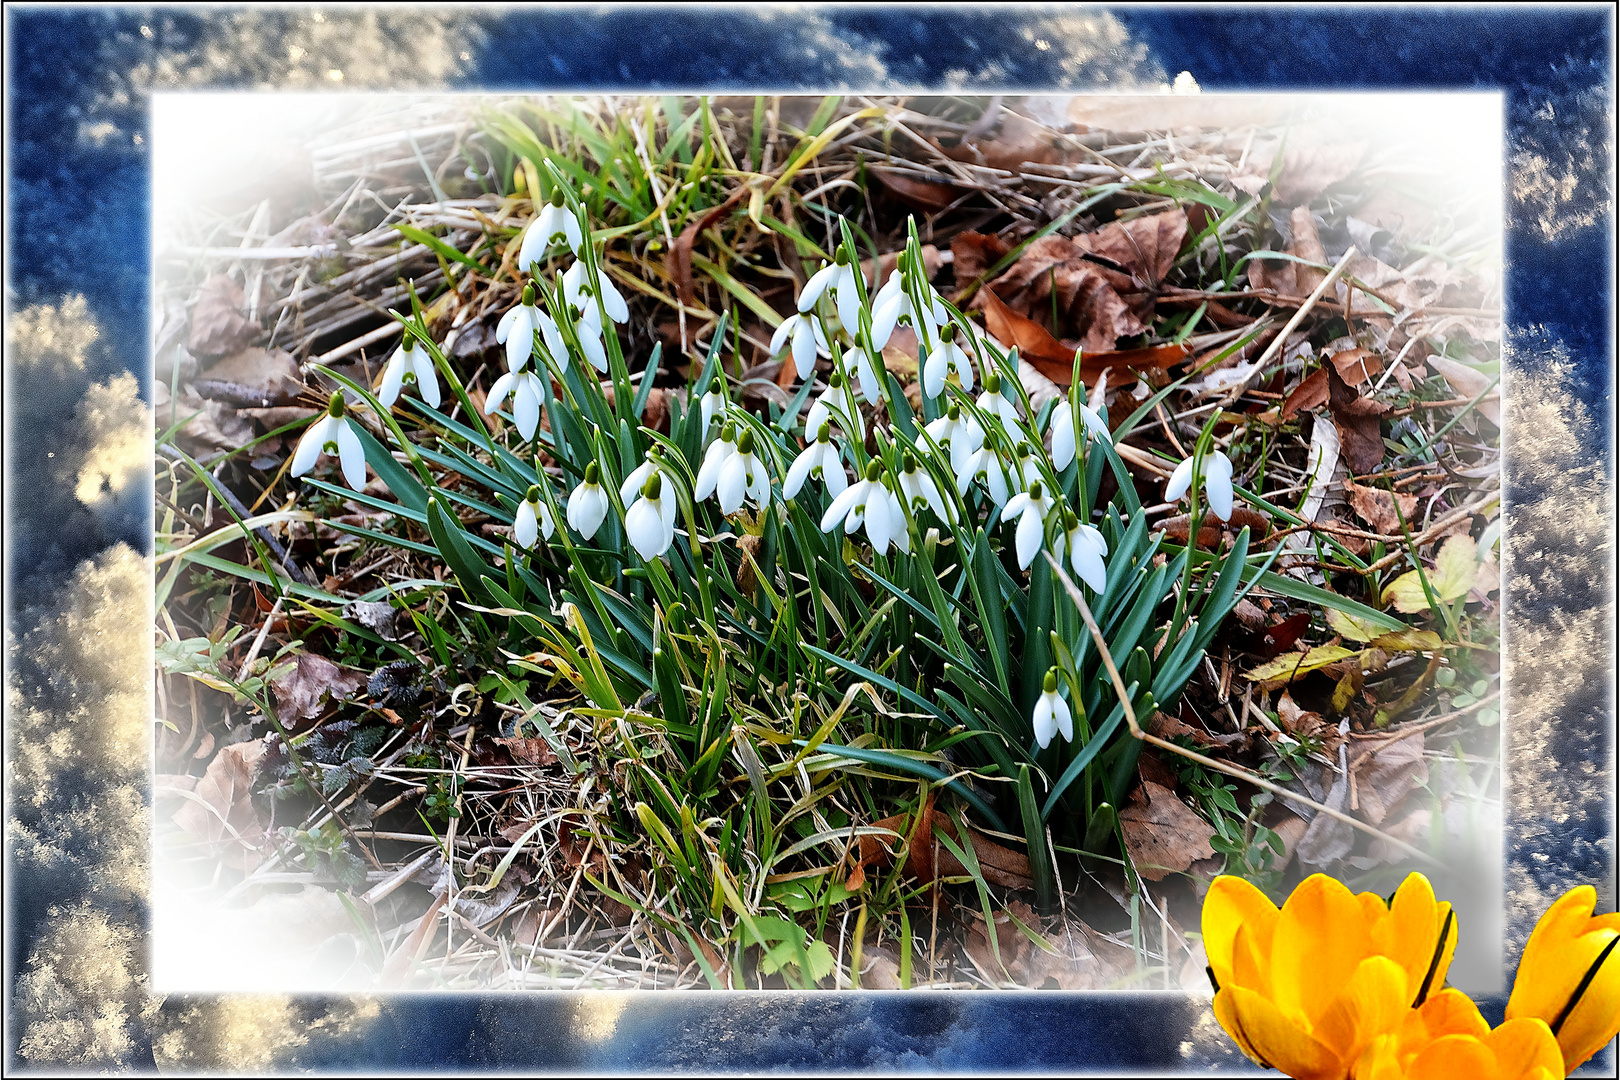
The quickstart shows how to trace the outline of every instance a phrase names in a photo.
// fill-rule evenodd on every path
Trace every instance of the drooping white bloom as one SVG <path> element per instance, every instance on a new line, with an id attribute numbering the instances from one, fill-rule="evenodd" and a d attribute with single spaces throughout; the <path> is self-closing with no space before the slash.
<path id="1" fill-rule="evenodd" d="M 991 443 L 985 443 L 972 452 L 965 460 L 962 469 L 957 472 L 957 487 L 959 495 L 965 495 L 970 485 L 976 480 L 982 481 L 994 504 L 999 507 L 1007 504 L 1009 492 L 1004 463 Z"/>
<path id="2" fill-rule="evenodd" d="M 859 342 L 846 355 L 846 360 L 853 360 L 857 380 L 862 397 L 869 403 L 876 403 L 882 400 L 882 386 L 878 372 L 882 367 L 881 361 L 876 361 L 870 350 L 866 348 L 864 342 Z"/>
<path id="3" fill-rule="evenodd" d="M 1203 488 L 1210 508 L 1220 520 L 1229 522 L 1233 505 L 1232 464 L 1223 452 L 1215 449 L 1205 456 L 1203 464 Z M 1188 458 L 1177 466 L 1167 481 L 1164 501 L 1172 503 L 1177 501 L 1190 490 L 1193 480 L 1193 458 Z"/>
<path id="4" fill-rule="evenodd" d="M 1107 544 L 1099 529 L 1081 521 L 1071 512 L 1066 512 L 1064 526 L 1054 541 L 1054 558 L 1062 564 L 1066 553 L 1075 572 L 1094 592 L 1102 593 L 1107 586 L 1106 568 L 1104 558 L 1108 552 Z"/>
<path id="5" fill-rule="evenodd" d="M 818 322 L 812 315 L 797 313 L 777 326 L 770 343 L 770 356 L 775 357 L 790 340 L 797 375 L 801 380 L 808 377 L 813 369 L 818 351 L 824 354 L 828 352 L 828 347 Z"/>
<path id="6" fill-rule="evenodd" d="M 538 426 L 541 410 L 544 400 L 544 390 L 538 376 L 532 371 L 521 370 L 508 372 L 497 379 L 490 389 L 483 410 L 486 415 L 493 414 L 509 393 L 513 396 L 512 412 L 520 433 L 525 440 L 532 439 Z"/>
<path id="7" fill-rule="evenodd" d="M 1002 513 L 1002 520 L 1006 521 L 1016 516 L 1018 521 L 1015 533 L 1015 547 L 1020 569 L 1027 569 L 1039 551 L 1044 535 L 1044 522 L 1051 510 L 1052 504 L 1038 479 L 1026 491 L 1015 494 L 1007 501 Z"/>
<path id="8" fill-rule="evenodd" d="M 864 477 L 840 493 L 824 513 L 820 525 L 822 532 L 829 532 L 842 520 L 846 534 L 852 534 L 864 525 L 869 540 L 877 554 L 884 555 L 890 542 L 906 531 L 903 517 L 897 517 L 898 507 L 891 493 L 881 480 L 882 468 L 880 461 L 869 461 Z"/>
<path id="9" fill-rule="evenodd" d="M 587 463 L 583 480 L 570 495 L 566 510 L 568 522 L 586 541 L 592 539 L 604 520 L 610 507 L 610 500 L 600 483 L 600 469 L 596 460 Z"/>
<path id="10" fill-rule="evenodd" d="M 824 423 L 836 423 L 846 436 L 864 440 L 864 424 L 859 410 L 844 384 L 843 376 L 835 370 L 828 375 L 828 386 L 812 405 L 806 416 L 805 431 L 819 430 Z M 852 423 L 856 429 L 853 433 L 847 430 Z"/>
<path id="11" fill-rule="evenodd" d="M 548 541 L 555 531 L 555 523 L 549 504 L 543 498 L 538 485 L 531 485 L 524 500 L 516 511 L 513 528 L 513 538 L 522 547 L 532 549 L 541 531 Z"/>
<path id="12" fill-rule="evenodd" d="M 707 438 L 712 420 L 717 416 L 723 418 L 732 404 L 726 394 L 723 380 L 718 374 L 712 378 L 708 391 L 703 396 L 700 404 L 702 423 L 702 433 L 699 440 Z"/>
<path id="13" fill-rule="evenodd" d="M 984 433 L 970 412 L 965 414 L 958 403 L 952 402 L 944 415 L 928 423 L 924 429 L 934 442 L 948 448 L 953 472 L 960 475 L 969 456 L 983 445 Z M 918 449 L 928 449 L 926 441 L 920 433 L 917 442 Z"/>
<path id="14" fill-rule="evenodd" d="M 859 297 L 855 280 L 855 272 L 844 249 L 838 248 L 832 265 L 825 265 L 809 278 L 796 303 L 797 312 L 804 314 L 812 312 L 816 304 L 829 288 L 834 290 L 839 318 L 846 332 L 853 335 L 858 329 Z"/>
<path id="15" fill-rule="evenodd" d="M 628 506 L 624 523 L 627 538 L 644 561 L 649 561 L 663 554 L 673 542 L 677 502 L 673 490 L 673 485 L 665 482 L 662 472 L 648 462 L 643 466 L 648 472 L 633 503 Z M 631 477 L 641 472 L 640 467 Z"/>
<path id="16" fill-rule="evenodd" d="M 1107 375 L 1106 370 L 1100 377 L 1090 392 L 1084 398 L 1079 408 L 1088 436 L 1112 442 L 1112 435 L 1105 417 L 1100 410 L 1106 409 Z"/>
<path id="17" fill-rule="evenodd" d="M 1001 394 L 1001 378 L 995 370 L 987 370 L 984 379 L 985 390 L 977 399 L 975 403 L 979 410 L 987 415 L 999 416 L 1010 432 L 1014 429 L 1018 416 L 1016 407 Z"/>
<path id="18" fill-rule="evenodd" d="M 735 423 L 727 422 L 722 427 L 719 437 L 709 446 L 695 480 L 693 495 L 695 501 L 700 502 L 715 494 L 722 471 L 729 458 L 737 452 Z"/>
<path id="19" fill-rule="evenodd" d="M 1058 693 L 1056 668 L 1052 668 L 1046 673 L 1041 696 L 1034 706 L 1032 718 L 1036 740 L 1043 750 L 1050 744 L 1055 734 L 1061 732 L 1065 741 L 1073 741 L 1072 715 L 1069 706 Z"/>
<path id="20" fill-rule="evenodd" d="M 1028 441 L 1020 440 L 1015 449 L 1015 460 L 1013 470 L 1013 481 L 1018 490 L 1027 490 L 1042 479 L 1042 472 L 1039 459 L 1033 447 Z"/>
<path id="21" fill-rule="evenodd" d="M 1052 411 L 1049 422 L 1051 458 L 1055 469 L 1060 472 L 1072 462 L 1076 455 L 1076 439 L 1072 408 L 1069 401 L 1066 397 L 1059 400 Z"/>
<path id="22" fill-rule="evenodd" d="M 943 390 L 949 374 L 955 372 L 964 392 L 971 392 L 974 385 L 974 372 L 968 357 L 955 339 L 957 330 L 955 323 L 947 323 L 939 332 L 938 342 L 923 366 L 922 379 L 924 393 L 930 397 L 937 397 Z"/>
<path id="23" fill-rule="evenodd" d="M 948 316 L 942 300 L 930 285 L 927 290 L 926 305 L 920 321 L 917 317 L 916 307 L 902 285 L 884 298 L 881 305 L 874 304 L 872 316 L 874 345 L 881 349 L 888 341 L 896 325 L 909 324 L 918 330 L 919 340 L 925 342 L 933 337 L 939 328 L 947 322 Z M 921 321 L 928 323 L 926 329 L 919 325 Z"/>
<path id="24" fill-rule="evenodd" d="M 921 469 L 915 457 L 908 452 L 903 455 L 902 465 L 904 469 L 898 479 L 899 489 L 915 513 L 926 507 L 932 510 L 941 522 L 948 521 L 946 507 L 933 477 L 925 470 Z"/>
<path id="25" fill-rule="evenodd" d="M 583 261 L 575 261 L 563 275 L 562 282 L 566 303 L 590 314 L 592 320 L 600 329 L 600 318 Z M 607 273 L 599 267 L 597 278 L 601 288 L 602 305 L 608 318 L 615 323 L 622 324 L 628 320 L 628 309 L 626 303 Z"/>
<path id="26" fill-rule="evenodd" d="M 610 369 L 601 336 L 601 327 L 595 304 L 591 303 L 584 308 L 571 304 L 568 311 L 579 345 L 587 360 L 596 371 L 604 374 Z"/>
<path id="27" fill-rule="evenodd" d="M 434 364 L 426 349 L 418 345 L 416 339 L 407 332 L 402 343 L 390 358 L 384 371 L 378 397 L 381 404 L 390 408 L 396 402 L 403 386 L 407 383 L 416 385 L 422 400 L 435 409 L 440 405 L 441 397 Z"/>
<path id="28" fill-rule="evenodd" d="M 904 258 L 903 254 L 895 267 L 883 285 L 871 298 L 871 305 L 874 312 L 888 302 L 893 296 L 903 291 L 903 273 L 900 265 Z M 892 334 L 892 324 L 889 329 Z M 886 338 L 882 344 L 887 344 Z"/>
<path id="29" fill-rule="evenodd" d="M 716 492 L 722 513 L 728 515 L 738 512 L 746 498 L 758 506 L 765 506 L 770 500 L 770 482 L 769 473 L 764 464 L 755 453 L 755 438 L 753 430 L 745 428 L 738 439 L 736 452 L 728 457 L 721 467 Z"/>
<path id="30" fill-rule="evenodd" d="M 518 267 L 521 272 L 529 272 L 560 239 L 577 257 L 582 243 L 582 233 L 577 219 L 564 205 L 563 195 L 560 189 L 553 192 L 551 199 L 542 207 L 524 235 L 518 258 Z"/>
<path id="31" fill-rule="evenodd" d="M 798 455 L 789 469 L 783 485 L 783 498 L 795 498 L 808 478 L 819 478 L 824 481 L 829 496 L 835 498 L 849 486 L 837 448 L 830 443 L 830 424 L 824 422 L 818 426 L 816 440 Z"/>
<path id="32" fill-rule="evenodd" d="M 497 325 L 496 334 L 497 343 L 505 344 L 507 364 L 510 372 L 521 371 L 527 364 L 532 352 L 534 331 L 543 325 L 540 320 L 544 317 L 535 306 L 535 286 L 531 283 L 525 285 L 519 305 L 508 310 Z M 567 350 L 562 350 L 556 358 L 561 366 L 567 367 Z"/>
<path id="33" fill-rule="evenodd" d="M 801 314 L 807 314 L 813 311 L 818 301 L 828 288 L 834 285 L 842 268 L 836 263 L 824 265 L 808 279 L 796 302 L 796 310 Z"/>
<path id="34" fill-rule="evenodd" d="M 342 391 L 332 393 L 327 412 L 315 421 L 305 430 L 294 453 L 290 470 L 292 476 L 297 477 L 309 472 L 323 453 L 337 455 L 346 484 L 356 491 L 364 490 L 366 482 L 366 464 L 363 446 L 345 414 L 345 407 Z"/>

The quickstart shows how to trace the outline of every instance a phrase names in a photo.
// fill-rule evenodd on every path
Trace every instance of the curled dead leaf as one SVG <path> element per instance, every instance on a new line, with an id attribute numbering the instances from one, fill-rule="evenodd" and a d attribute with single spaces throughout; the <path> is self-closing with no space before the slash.
<path id="1" fill-rule="evenodd" d="M 316 654 L 305 652 L 298 654 L 291 669 L 269 681 L 284 723 L 291 727 L 294 721 L 319 717 L 329 702 L 347 698 L 367 683 L 367 676 L 361 671 L 344 667 Z"/>
<path id="2" fill-rule="evenodd" d="M 1196 860 L 1212 857 L 1215 853 L 1208 840 L 1214 835 L 1214 828 L 1177 797 L 1171 789 L 1152 782 L 1145 782 L 1132 795 L 1129 804 L 1121 810 L 1119 816 L 1126 848 L 1140 876 L 1152 880 L 1160 880 L 1170 873 L 1186 871 Z"/>
<path id="3" fill-rule="evenodd" d="M 250 873 L 262 862 L 267 823 L 252 802 L 252 783 L 258 764 L 266 749 L 264 739 L 228 745 L 221 749 L 171 820 L 180 828 L 200 838 L 205 848 L 227 866 Z M 179 785 L 171 785 L 171 791 L 180 792 Z"/>
<path id="4" fill-rule="evenodd" d="M 186 349 L 193 357 L 221 357 L 240 351 L 258 336 L 259 328 L 243 315 L 244 293 L 241 284 L 228 274 L 214 274 L 204 281 L 191 314 L 191 324 Z"/>

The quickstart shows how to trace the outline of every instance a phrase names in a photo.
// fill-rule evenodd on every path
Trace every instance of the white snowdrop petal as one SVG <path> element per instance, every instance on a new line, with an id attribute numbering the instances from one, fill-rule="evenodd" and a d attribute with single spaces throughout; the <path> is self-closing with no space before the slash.
<path id="1" fill-rule="evenodd" d="M 533 504 L 525 500 L 518 506 L 513 525 L 513 539 L 520 547 L 532 548 L 538 536 L 538 526 L 536 514 Z"/>
<path id="2" fill-rule="evenodd" d="M 645 461 L 628 475 L 621 485 L 620 492 L 621 502 L 627 506 L 640 495 L 641 490 L 654 471 L 655 465 L 650 461 Z"/>
<path id="3" fill-rule="evenodd" d="M 833 279 L 838 269 L 836 264 L 829 264 L 811 276 L 797 300 L 797 308 L 800 313 L 806 313 L 812 310 L 816 303 Z"/>
<path id="4" fill-rule="evenodd" d="M 640 498 L 626 511 L 625 528 L 627 538 L 644 561 L 650 561 L 660 555 L 665 548 L 663 541 L 663 525 L 659 508 L 646 498 Z"/>
<path id="5" fill-rule="evenodd" d="M 1051 707 L 1057 728 L 1062 734 L 1066 742 L 1073 742 L 1073 732 L 1072 715 L 1068 703 L 1060 696 L 1054 693 Z"/>
<path id="6" fill-rule="evenodd" d="M 1055 732 L 1056 726 L 1052 706 L 1045 693 L 1037 700 L 1032 716 L 1035 737 L 1039 746 L 1043 749 L 1048 747 Z"/>
<path id="7" fill-rule="evenodd" d="M 894 523 L 892 519 L 887 490 L 879 483 L 874 483 L 868 494 L 864 516 L 867 535 L 875 551 L 880 555 L 886 552 L 893 530 Z"/>
<path id="8" fill-rule="evenodd" d="M 563 230 L 568 247 L 577 257 L 583 244 L 583 238 L 580 226 L 574 215 L 565 208 L 558 208 L 559 212 L 563 219 Z"/>
<path id="9" fill-rule="evenodd" d="M 1188 458 L 1178 464 L 1172 472 L 1166 484 L 1164 498 L 1167 503 L 1173 503 L 1179 500 L 1188 490 L 1191 484 L 1193 464 L 1192 459 Z"/>
<path id="10" fill-rule="evenodd" d="M 846 488 L 835 497 L 823 515 L 820 524 L 821 531 L 830 532 L 841 519 L 845 519 L 864 496 L 866 481 L 862 480 Z"/>
<path id="11" fill-rule="evenodd" d="M 789 468 L 784 481 L 783 496 L 790 499 L 796 497 L 810 473 L 811 469 L 819 457 L 817 447 L 821 444 L 812 444 L 812 446 L 799 454 Z"/>
<path id="12" fill-rule="evenodd" d="M 366 461 L 363 447 L 358 437 L 347 419 L 334 419 L 332 428 L 339 451 L 341 470 L 348 485 L 357 492 L 364 489 L 366 482 Z"/>
<path id="13" fill-rule="evenodd" d="M 716 488 L 716 493 L 722 514 L 731 515 L 741 508 L 746 489 L 747 459 L 749 455 L 739 453 L 730 456 L 721 469 Z"/>
<path id="14" fill-rule="evenodd" d="M 1084 583 L 1097 593 L 1102 593 L 1106 587 L 1106 569 L 1102 557 L 1095 549 L 1085 542 L 1078 542 L 1072 545 L 1071 564 Z"/>
<path id="15" fill-rule="evenodd" d="M 606 373 L 609 367 L 603 344 L 598 335 L 593 332 L 585 332 L 585 326 L 583 321 L 580 325 L 580 344 L 586 358 L 598 372 Z"/>
<path id="16" fill-rule="evenodd" d="M 385 368 L 377 396 L 379 401 L 384 407 L 391 408 L 399 397 L 406 368 L 406 362 L 402 349 L 395 352 Z"/>
<path id="17" fill-rule="evenodd" d="M 324 414 L 307 427 L 295 451 L 290 469 L 291 476 L 297 477 L 311 470 L 321 454 L 328 435 L 330 416 Z"/>
<path id="18" fill-rule="evenodd" d="M 538 426 L 542 402 L 537 379 L 532 373 L 525 373 L 520 376 L 514 394 L 513 413 L 519 432 L 525 440 L 532 439 Z"/>
<path id="19" fill-rule="evenodd" d="M 1015 546 L 1020 569 L 1028 569 L 1040 547 L 1043 536 L 1043 525 L 1040 512 L 1032 503 L 1020 517 L 1015 536 Z"/>
<path id="20" fill-rule="evenodd" d="M 801 380 L 807 378 L 813 370 L 816 358 L 817 348 L 814 331 L 814 324 L 810 319 L 799 317 L 792 336 L 792 350 L 797 375 Z"/>
<path id="21" fill-rule="evenodd" d="M 436 370 L 430 357 L 426 355 L 425 350 L 419 350 L 416 360 L 418 395 L 430 406 L 436 409 L 441 405 L 441 396 Z"/>

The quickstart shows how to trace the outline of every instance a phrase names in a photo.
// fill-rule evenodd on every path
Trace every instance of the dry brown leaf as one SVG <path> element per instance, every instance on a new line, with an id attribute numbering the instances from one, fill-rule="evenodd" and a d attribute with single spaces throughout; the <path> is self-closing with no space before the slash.
<path id="1" fill-rule="evenodd" d="M 1420 731 L 1410 736 L 1383 746 L 1355 768 L 1356 781 L 1355 800 L 1357 812 L 1372 825 L 1378 826 L 1409 795 L 1428 780 L 1429 769 L 1423 756 L 1424 738 Z"/>
<path id="2" fill-rule="evenodd" d="M 896 815 L 874 822 L 875 827 L 892 830 L 906 836 L 907 871 L 921 883 L 931 883 L 938 877 L 966 876 L 968 870 L 936 837 L 944 835 L 960 846 L 961 840 L 955 822 L 947 814 L 934 810 L 931 792 L 921 810 L 915 815 Z M 1025 889 L 1033 886 L 1031 867 L 1027 856 L 996 843 L 969 827 L 968 835 L 985 881 L 1008 888 Z M 862 871 L 869 865 L 887 866 L 892 860 L 888 838 L 870 835 L 859 838 L 857 859 Z"/>
<path id="3" fill-rule="evenodd" d="M 1245 507 L 1234 507 L 1229 521 L 1223 522 L 1206 513 L 1198 533 L 1197 545 L 1210 550 L 1220 541 L 1223 534 L 1235 534 L 1245 527 L 1251 528 L 1251 542 L 1257 542 L 1269 536 L 1272 520 L 1266 515 Z M 1187 540 L 1191 522 L 1189 515 L 1178 515 L 1159 522 L 1156 527 L 1169 539 L 1183 543 Z"/>
<path id="4" fill-rule="evenodd" d="M 1015 172 L 1025 163 L 1054 164 L 1066 161 L 1064 144 L 1057 134 L 1043 125 L 1007 109 L 998 108 L 986 132 L 969 141 L 953 136 L 942 136 L 934 140 L 940 151 L 954 160 Z"/>
<path id="5" fill-rule="evenodd" d="M 251 800 L 252 782 L 258 763 L 266 748 L 263 739 L 227 745 L 218 753 L 192 791 L 193 796 L 173 816 L 174 823 L 183 830 L 203 839 L 209 851 L 228 867 L 250 872 L 259 866 L 266 837 L 265 822 Z"/>
<path id="6" fill-rule="evenodd" d="M 1330 357 L 1330 361 L 1348 385 L 1357 386 L 1368 381 L 1383 370 L 1382 362 L 1368 350 L 1363 348 L 1354 348 L 1336 353 Z"/>
<path id="7" fill-rule="evenodd" d="M 1185 211 L 1177 209 L 1108 224 L 1095 232 L 1077 236 L 1074 241 L 1084 249 L 1118 264 L 1140 288 L 1155 289 L 1173 265 L 1188 232 L 1188 220 Z"/>
<path id="8" fill-rule="evenodd" d="M 750 191 L 748 185 L 741 185 L 723 202 L 710 210 L 700 218 L 687 225 L 679 235 L 666 258 L 666 268 L 676 283 L 678 297 L 683 305 L 696 308 L 697 300 L 691 262 L 692 250 L 698 235 L 716 223 Z"/>
<path id="9" fill-rule="evenodd" d="M 1344 484 L 1352 510 L 1376 532 L 1387 535 L 1400 535 L 1402 518 L 1410 526 L 1419 501 L 1417 495 L 1403 494 L 1394 495 L 1382 489 L 1354 484 L 1353 480 L 1346 478 Z M 1398 498 L 1399 518 L 1396 512 Z"/>
<path id="10" fill-rule="evenodd" d="M 895 195 L 902 203 L 926 213 L 936 213 L 945 209 L 962 196 L 963 192 L 951 184 L 942 176 L 933 181 L 919 179 L 910 175 L 883 168 L 871 168 L 869 173 L 876 178 L 882 186 Z"/>
<path id="11" fill-rule="evenodd" d="M 1317 408 L 1327 403 L 1329 390 L 1326 369 L 1320 368 L 1303 379 L 1287 397 L 1280 408 L 1280 418 L 1284 421 L 1291 419 L 1300 412 Z"/>
<path id="12" fill-rule="evenodd" d="M 1470 366 L 1440 355 L 1432 355 L 1427 358 L 1428 364 L 1441 375 L 1459 396 L 1471 399 L 1483 393 L 1490 385 L 1490 378 Z M 1501 408 L 1499 392 L 1494 391 L 1480 400 L 1476 410 L 1497 427 L 1501 426 Z"/>
<path id="13" fill-rule="evenodd" d="M 956 287 L 960 289 L 966 287 L 983 274 L 1010 250 L 1010 246 L 998 236 L 968 231 L 957 234 L 952 240 L 950 247 L 953 257 L 952 265 Z"/>
<path id="14" fill-rule="evenodd" d="M 1208 842 L 1214 834 L 1213 828 L 1177 797 L 1171 789 L 1145 781 L 1119 815 L 1126 848 L 1141 877 L 1159 881 L 1170 873 L 1186 871 L 1196 860 L 1212 857 L 1215 852 Z"/>
<path id="15" fill-rule="evenodd" d="M 1017 347 L 1021 356 L 1032 361 L 1043 360 L 1061 365 L 1066 360 L 1072 364 L 1073 350 L 1067 349 L 1043 327 L 1009 308 L 990 287 L 979 289 L 970 306 L 984 312 L 987 329 L 992 336 L 1008 347 Z"/>
<path id="16" fill-rule="evenodd" d="M 1346 178 L 1356 167 L 1365 155 L 1367 147 L 1365 142 L 1346 143 L 1300 141 L 1291 143 L 1284 151 L 1284 164 L 1274 186 L 1274 199 L 1283 205 L 1307 204 L 1328 187 Z"/>
<path id="17" fill-rule="evenodd" d="M 368 682 L 363 672 L 341 666 L 321 656 L 306 652 L 298 654 L 293 669 L 269 681 L 285 725 L 301 719 L 313 719 L 323 713 L 326 700 L 335 701 L 347 698 Z"/>
<path id="18" fill-rule="evenodd" d="M 1330 363 L 1323 368 L 1328 374 L 1329 406 L 1340 437 L 1342 456 L 1352 473 L 1360 474 L 1374 470 L 1382 460 L 1386 449 L 1383 441 L 1381 416 L 1389 409 L 1388 405 L 1361 396 L 1341 378 L 1336 367 Z"/>
<path id="19" fill-rule="evenodd" d="M 186 350 L 195 357 L 219 357 L 238 352 L 258 336 L 260 329 L 243 315 L 244 295 L 242 286 L 231 275 L 215 274 L 204 281 L 196 303 L 192 309 L 190 330 Z"/>
<path id="20" fill-rule="evenodd" d="M 249 348 L 237 352 L 213 366 L 194 380 L 195 390 L 204 397 L 241 407 L 265 408 L 291 405 L 303 389 L 302 377 L 297 364 L 289 354 L 281 350 Z"/>

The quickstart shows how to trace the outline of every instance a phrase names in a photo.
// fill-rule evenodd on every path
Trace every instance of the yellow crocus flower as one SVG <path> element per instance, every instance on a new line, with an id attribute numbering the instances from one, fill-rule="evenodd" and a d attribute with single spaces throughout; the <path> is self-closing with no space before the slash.
<path id="1" fill-rule="evenodd" d="M 1437 903 L 1427 879 L 1412 873 L 1389 902 L 1371 893 L 1355 895 L 1337 881 L 1317 873 L 1300 884 L 1280 909 L 1244 879 L 1218 876 L 1206 897 L 1202 918 L 1204 942 L 1216 991 L 1214 1008 L 1217 1019 L 1251 1059 L 1302 1080 L 1342 1080 L 1374 1038 L 1398 1030 L 1407 1012 L 1441 987 L 1456 944 L 1455 920 L 1449 904 Z"/>
<path id="2" fill-rule="evenodd" d="M 1592 886 L 1579 886 L 1564 894 L 1539 920 L 1525 948 L 1505 1015 L 1508 1019 L 1537 1018 L 1548 1024 L 1560 1047 L 1566 1074 L 1582 1064 L 1620 1033 L 1620 919 L 1620 913 L 1593 916 L 1597 894 Z"/>
<path id="3" fill-rule="evenodd" d="M 1462 1076 L 1472 1080 L 1553 1080 L 1564 1075 L 1562 1055 L 1549 1027 L 1539 1019 L 1525 1018 L 1510 1020 L 1492 1031 L 1470 998 L 1459 991 L 1447 988 L 1430 996 L 1421 1007 L 1408 1010 L 1397 1030 L 1374 1037 L 1352 1069 L 1353 1080 L 1448 1080 Z"/>

